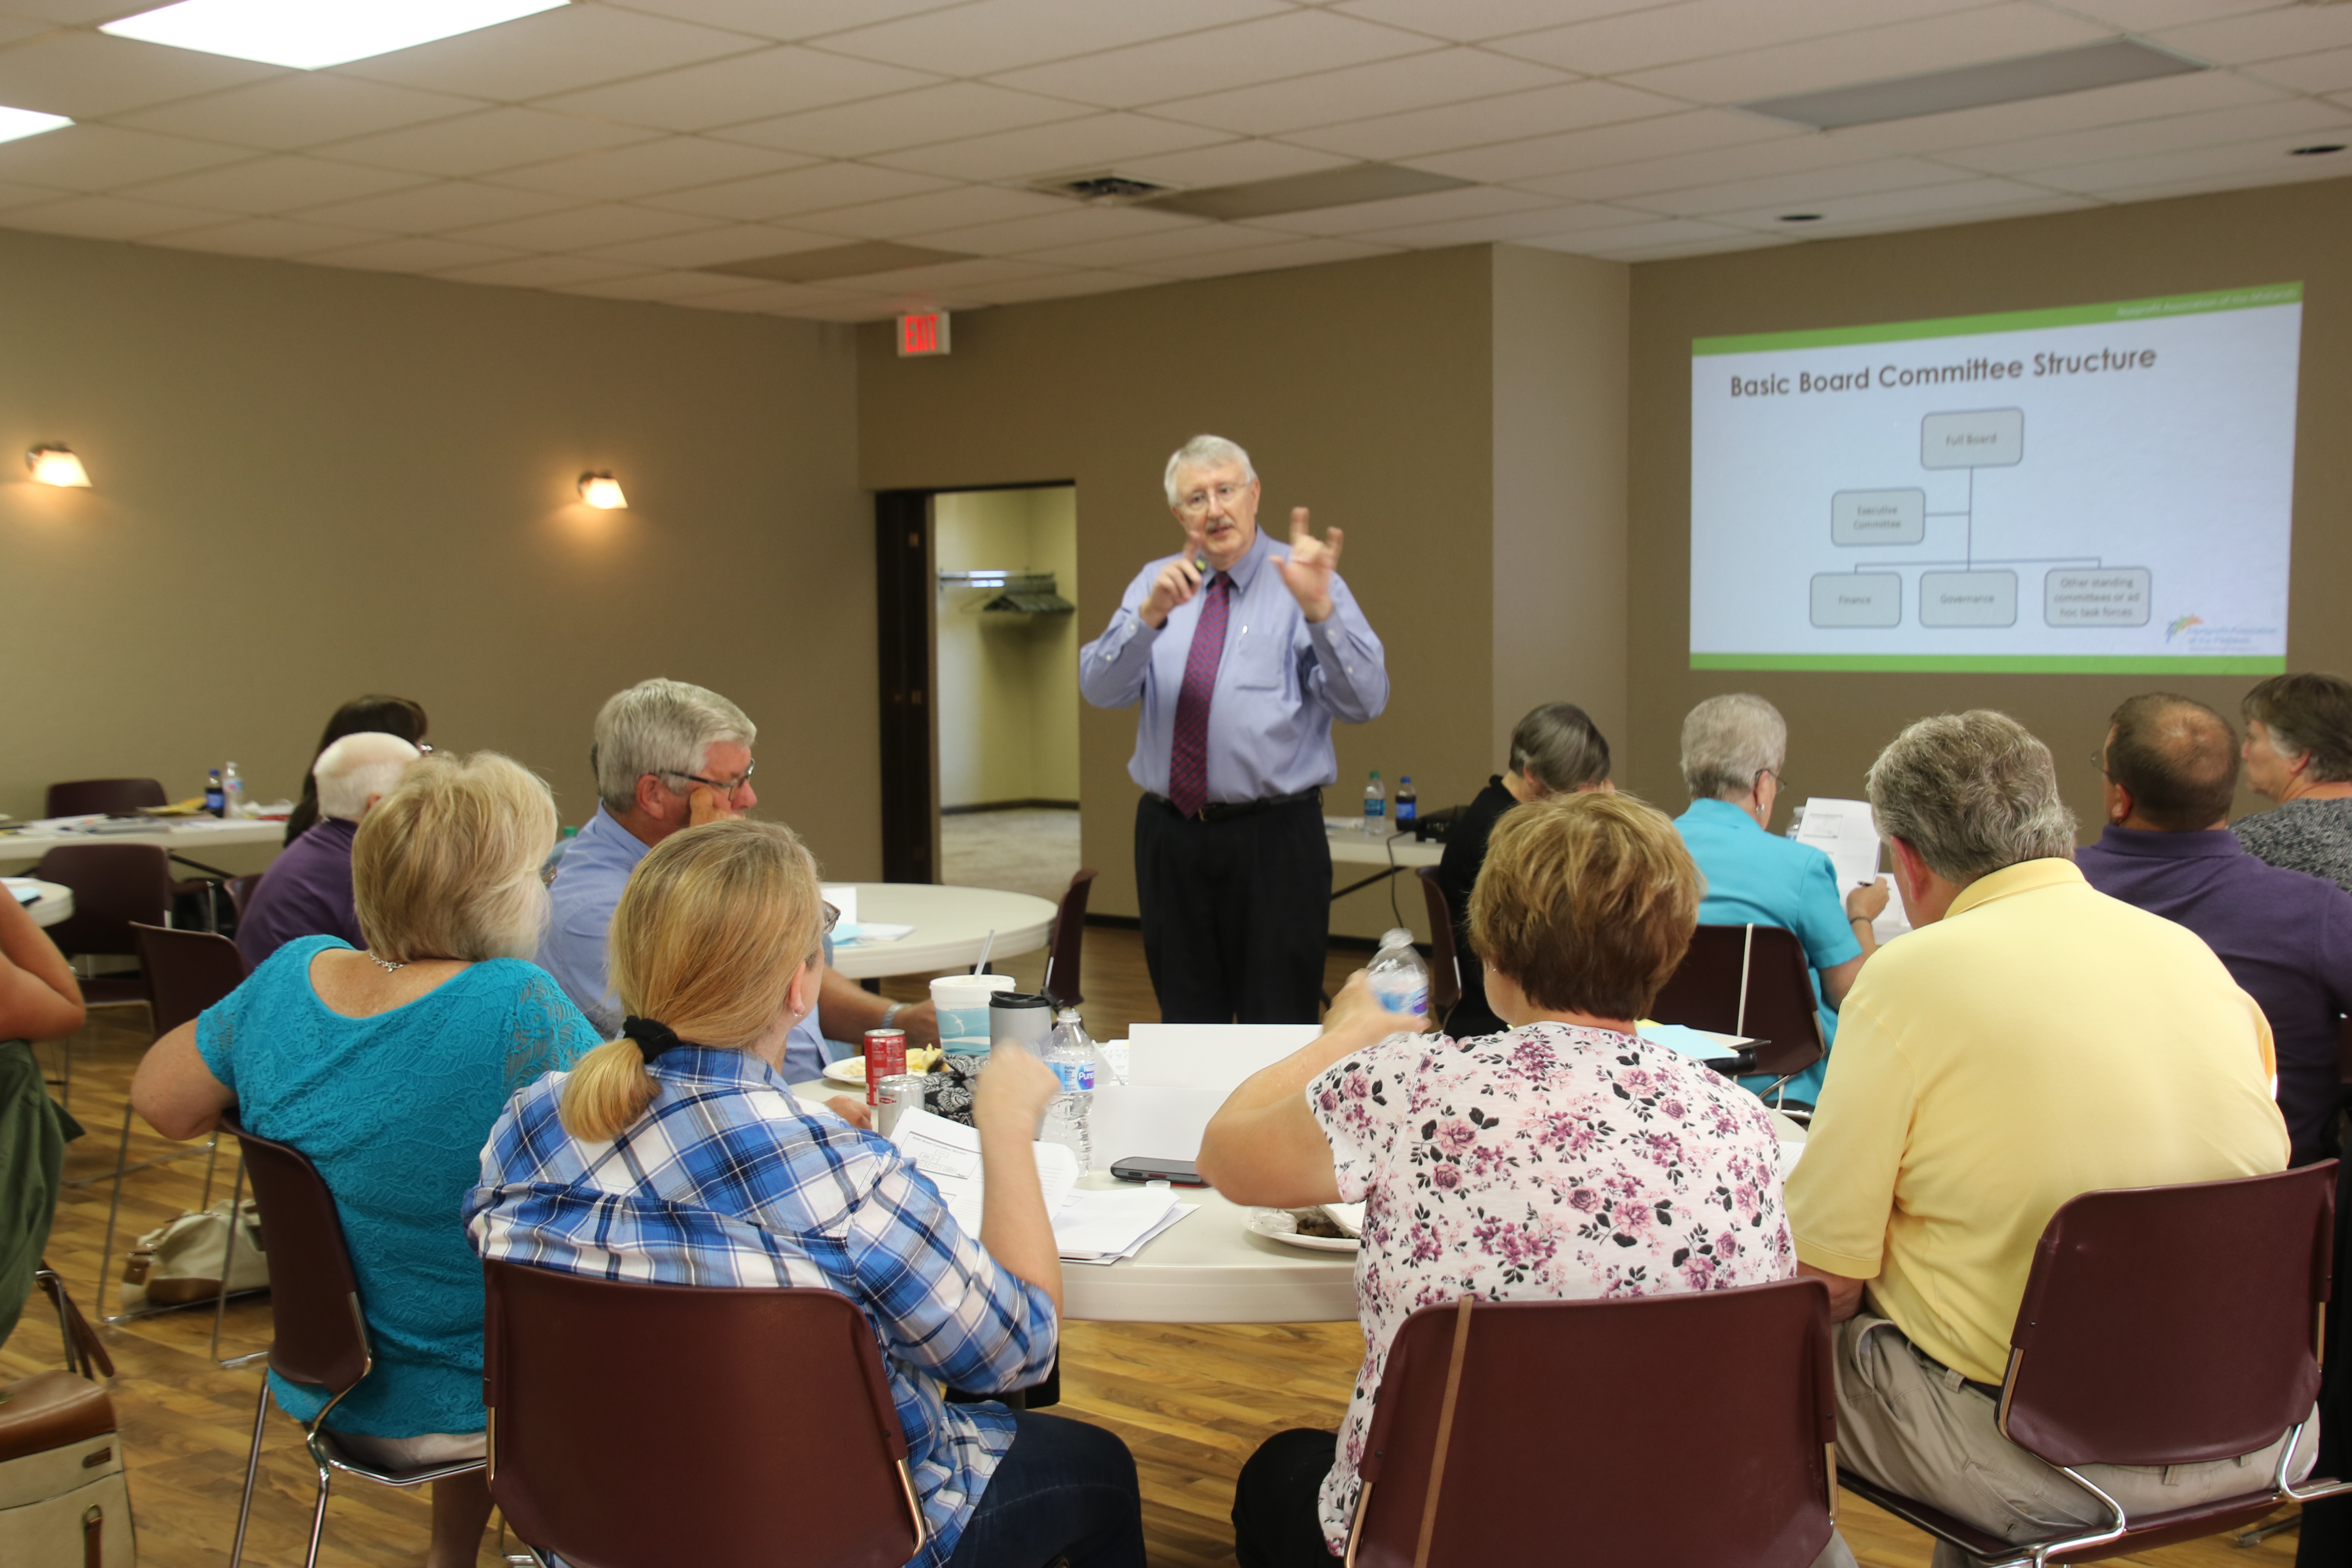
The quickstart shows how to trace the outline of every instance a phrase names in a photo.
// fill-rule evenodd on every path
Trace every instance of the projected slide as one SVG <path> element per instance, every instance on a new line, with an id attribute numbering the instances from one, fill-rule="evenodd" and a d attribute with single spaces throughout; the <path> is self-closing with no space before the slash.
<path id="1" fill-rule="evenodd" d="M 2265 673 L 2284 670 L 2302 288 L 2288 283 L 2174 298 L 1877 326 L 1696 340 L 1693 345 L 1690 660 L 1693 668 Z"/>

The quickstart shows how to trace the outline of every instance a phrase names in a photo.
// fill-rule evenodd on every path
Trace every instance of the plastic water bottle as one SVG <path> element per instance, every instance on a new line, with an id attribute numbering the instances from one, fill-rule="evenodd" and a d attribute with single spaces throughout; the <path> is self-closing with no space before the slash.
<path id="1" fill-rule="evenodd" d="M 215 768 L 208 771 L 208 776 L 204 794 L 204 812 L 216 818 L 224 816 L 226 802 L 221 770 Z"/>
<path id="2" fill-rule="evenodd" d="M 245 790 L 244 784 L 236 763 L 232 761 L 226 763 L 221 773 L 221 785 L 223 795 L 223 808 L 220 815 L 226 818 L 242 818 L 246 814 Z"/>
<path id="3" fill-rule="evenodd" d="M 1411 775 L 1402 775 L 1395 799 L 1395 823 L 1397 831 L 1401 834 L 1412 829 L 1417 821 L 1417 795 Z"/>
<path id="4" fill-rule="evenodd" d="M 1038 1141 L 1061 1144 L 1072 1151 L 1081 1175 L 1091 1168 L 1090 1108 L 1096 1072 L 1096 1053 L 1076 1008 L 1064 1008 L 1058 1014 L 1045 1061 L 1059 1080 L 1063 1090 L 1050 1102 L 1045 1113 Z"/>
<path id="5" fill-rule="evenodd" d="M 1384 831 L 1386 824 L 1387 800 L 1380 772 L 1373 769 L 1364 794 L 1363 815 L 1363 832 L 1377 836 Z"/>
<path id="6" fill-rule="evenodd" d="M 1429 1012 L 1430 972 L 1414 947 L 1411 931 L 1395 927 L 1382 935 L 1381 949 L 1369 968 L 1369 983 L 1372 992 L 1389 1012 L 1423 1016 Z"/>

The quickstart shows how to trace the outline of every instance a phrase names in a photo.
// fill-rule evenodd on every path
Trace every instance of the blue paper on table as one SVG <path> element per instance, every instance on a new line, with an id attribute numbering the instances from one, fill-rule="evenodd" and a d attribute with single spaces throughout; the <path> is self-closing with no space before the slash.
<path id="1" fill-rule="evenodd" d="M 833 934 L 835 947 L 899 940 L 911 933 L 915 927 L 909 924 L 841 921 L 835 925 Z"/>
<path id="2" fill-rule="evenodd" d="M 1644 1021 L 1636 1026 L 1641 1037 L 1687 1057 L 1703 1061 L 1723 1060 L 1736 1056 L 1740 1047 L 1752 1042 L 1748 1038 L 1704 1031 L 1683 1026 Z"/>

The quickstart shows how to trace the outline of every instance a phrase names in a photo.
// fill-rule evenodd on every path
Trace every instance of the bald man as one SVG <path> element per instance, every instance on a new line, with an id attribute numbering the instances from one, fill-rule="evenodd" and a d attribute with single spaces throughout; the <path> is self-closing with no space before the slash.
<path id="1" fill-rule="evenodd" d="M 2277 1099 L 2293 1141 L 2293 1163 L 2301 1165 L 2332 1153 L 2333 1124 L 2343 1094 L 2337 1062 L 2339 1019 L 2352 1008 L 2352 895 L 2319 877 L 2273 867 L 2247 853 L 2226 824 L 2239 773 L 2240 742 L 2226 718 L 2202 704 L 2170 693 L 2132 697 L 2115 711 L 2102 756 L 2106 826 L 2098 844 L 2077 850 L 2076 863 L 2093 887 L 2187 927 L 2204 939 L 2237 982 L 2260 1005 L 2273 1031 L 2278 1062 Z"/>

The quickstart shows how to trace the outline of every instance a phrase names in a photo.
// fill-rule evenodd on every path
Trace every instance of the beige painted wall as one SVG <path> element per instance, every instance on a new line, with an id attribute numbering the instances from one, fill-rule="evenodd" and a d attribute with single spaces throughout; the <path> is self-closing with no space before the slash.
<path id="1" fill-rule="evenodd" d="M 1413 773 L 1427 805 L 1468 799 L 1491 768 L 1491 262 L 1479 247 L 1007 307 L 959 318 L 950 358 L 899 361 L 887 324 L 866 328 L 859 340 L 860 473 L 870 489 L 1076 481 L 1078 637 L 1097 636 L 1139 567 L 1181 541 L 1160 490 L 1165 457 L 1191 434 L 1213 429 L 1249 447 L 1265 486 L 1262 519 L 1286 532 L 1292 506 L 1310 506 L 1318 531 L 1336 522 L 1348 531 L 1341 569 L 1385 644 L 1393 695 L 1381 721 L 1335 731 L 1339 785 L 1326 803 L 1335 812 L 1354 806 L 1368 770 Z M 1084 857 L 1101 872 L 1093 908 L 1132 915 L 1133 711 L 1087 708 L 1080 714 Z M 1364 893 L 1335 909 L 1334 930 L 1374 933 L 1391 922 L 1386 893 Z"/>
<path id="2" fill-rule="evenodd" d="M 1493 248 L 1494 505 L 1492 758 L 1497 770 L 1507 762 L 1508 735 L 1525 712 L 1546 702 L 1568 700 L 1583 707 L 1615 748 L 1622 743 L 1627 712 L 1626 596 L 1629 297 L 1631 268 L 1619 264 L 1508 245 Z"/>
<path id="3" fill-rule="evenodd" d="M 940 586 L 936 589 L 939 799 L 945 807 L 1037 799 L 1076 802 L 1079 796 L 1077 653 L 1081 633 L 1073 614 L 1030 616 L 980 611 L 1000 590 Z M 1052 488 L 945 493 L 935 499 L 935 558 L 938 571 L 1025 569 L 1052 574 L 1066 598 L 1076 582 L 1076 508 L 1072 488 Z"/>
<path id="4" fill-rule="evenodd" d="M 1632 756 L 1620 779 L 1658 801 L 1681 800 L 1675 756 L 1680 718 L 1697 699 L 1727 690 L 1754 689 L 1781 707 L 1792 731 L 1785 794 L 1858 795 L 1869 761 L 1906 721 L 1927 714 L 1987 705 L 2011 713 L 2052 746 L 2069 803 L 2095 838 L 2101 820 L 2097 775 L 2090 761 L 2121 698 L 2158 686 L 2155 677 L 1696 672 L 1687 668 L 1689 342 L 1696 336 L 1817 328 L 2167 295 L 2224 286 L 2302 280 L 2305 286 L 2289 635 L 2289 667 L 2352 670 L 2352 626 L 2342 612 L 2352 561 L 2346 497 L 2352 492 L 2352 445 L 2341 434 L 2352 417 L 2352 182 L 2333 181 L 1648 265 L 1633 268 L 1630 571 Z M 2183 676 L 2161 682 L 2233 715 L 2249 679 Z M 2241 811 L 2263 804 L 2242 792 Z"/>
<path id="5" fill-rule="evenodd" d="M 373 689 L 423 701 L 442 748 L 504 750 L 547 775 L 571 823 L 594 809 L 586 753 L 596 706 L 617 687 L 658 673 L 723 689 L 760 721 L 762 813 L 794 824 L 836 877 L 879 874 L 871 509 L 856 491 L 854 340 L 845 328 L 0 232 L 0 291 L 18 305 L 0 317 L 0 453 L 61 439 L 84 455 L 96 489 L 74 493 L 0 479 L 0 578 L 11 618 L 0 730 L 0 811 L 37 816 L 47 781 L 95 775 L 158 775 L 175 796 L 200 789 L 206 767 L 234 756 L 259 799 L 296 793 L 323 721 L 341 700 Z M 607 466 L 621 477 L 633 510 L 599 514 L 577 503 L 576 475 Z"/>

